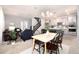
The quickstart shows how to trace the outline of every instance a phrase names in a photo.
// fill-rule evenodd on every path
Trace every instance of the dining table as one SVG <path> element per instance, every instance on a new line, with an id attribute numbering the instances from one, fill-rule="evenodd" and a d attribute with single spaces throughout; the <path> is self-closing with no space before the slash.
<path id="1" fill-rule="evenodd" d="M 37 35 L 32 36 L 33 40 L 33 47 L 32 45 L 33 48 L 32 53 L 33 53 L 35 46 L 35 40 L 40 40 L 38 41 L 44 42 L 44 50 L 45 48 L 44 52 L 46 55 L 47 51 L 47 47 L 46 43 L 49 42 L 54 39 L 57 33 L 53 33 L 49 32 L 50 33 L 45 33 Z"/>

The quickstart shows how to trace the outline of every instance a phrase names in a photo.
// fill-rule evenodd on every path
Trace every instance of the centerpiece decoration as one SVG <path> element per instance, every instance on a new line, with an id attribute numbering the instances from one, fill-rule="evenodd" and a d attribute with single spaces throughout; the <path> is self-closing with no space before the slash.
<path id="1" fill-rule="evenodd" d="M 50 12 L 49 10 L 45 12 L 42 12 L 41 14 L 43 17 L 45 21 L 45 29 L 48 31 L 45 33 L 49 33 L 49 29 L 50 25 L 48 24 L 50 24 L 50 20 L 53 15 L 52 12 Z"/>
<path id="2" fill-rule="evenodd" d="M 46 32 L 48 35 L 49 31 L 49 23 L 45 23 L 45 29 L 48 31 Z"/>

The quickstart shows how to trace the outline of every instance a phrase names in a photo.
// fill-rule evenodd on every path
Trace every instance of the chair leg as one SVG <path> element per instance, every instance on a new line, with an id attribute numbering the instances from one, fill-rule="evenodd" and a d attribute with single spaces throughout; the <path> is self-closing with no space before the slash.
<path id="1" fill-rule="evenodd" d="M 62 46 L 62 44 L 60 44 L 61 49 L 63 49 Z"/>
<path id="2" fill-rule="evenodd" d="M 40 43 L 39 45 L 39 55 L 40 53 Z"/>
<path id="3" fill-rule="evenodd" d="M 60 54 L 59 49 L 58 47 L 57 52 L 58 50 L 58 54 Z"/>
<path id="4" fill-rule="evenodd" d="M 56 55 L 58 53 L 56 50 Z"/>
<path id="5" fill-rule="evenodd" d="M 43 47 L 43 55 L 45 50 Z"/>
<path id="6" fill-rule="evenodd" d="M 50 53 L 51 55 L 53 51 L 51 49 Z"/>

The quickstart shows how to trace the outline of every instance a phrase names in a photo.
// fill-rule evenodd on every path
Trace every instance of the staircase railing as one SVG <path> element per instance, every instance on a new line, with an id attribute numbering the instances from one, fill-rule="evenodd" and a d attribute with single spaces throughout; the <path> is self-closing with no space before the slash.
<path id="1" fill-rule="evenodd" d="M 38 17 L 34 17 L 35 20 L 37 20 L 37 24 L 34 26 L 33 27 L 33 35 L 35 33 L 37 29 L 41 26 L 41 19 Z"/>

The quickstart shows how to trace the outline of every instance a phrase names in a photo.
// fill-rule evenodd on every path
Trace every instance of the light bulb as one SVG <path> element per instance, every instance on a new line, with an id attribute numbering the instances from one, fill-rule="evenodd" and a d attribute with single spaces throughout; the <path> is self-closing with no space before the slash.
<path id="1" fill-rule="evenodd" d="M 51 16 L 54 14 L 50 13 L 50 17 Z"/>
<path id="2" fill-rule="evenodd" d="M 49 11 L 47 11 L 46 14 L 49 15 Z"/>
<path id="3" fill-rule="evenodd" d="M 41 15 L 44 17 L 45 17 L 45 15 L 42 11 Z"/>

